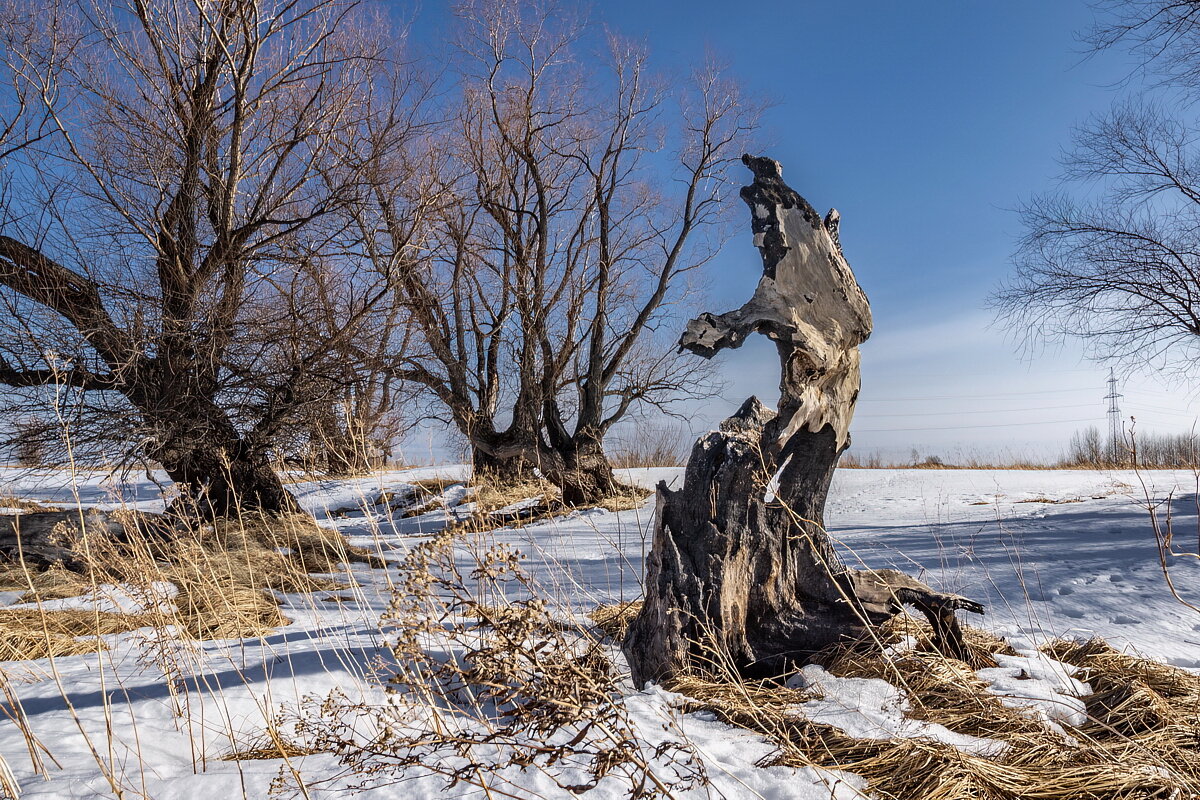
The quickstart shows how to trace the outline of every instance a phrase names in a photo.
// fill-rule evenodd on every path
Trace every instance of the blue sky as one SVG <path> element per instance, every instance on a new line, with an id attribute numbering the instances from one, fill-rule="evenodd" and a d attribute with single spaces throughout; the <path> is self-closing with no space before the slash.
<path id="1" fill-rule="evenodd" d="M 646 36 L 655 55 L 679 64 L 711 47 L 749 88 L 774 100 L 764 131 L 768 153 L 784 164 L 787 181 L 821 210 L 834 206 L 842 212 L 842 243 L 875 313 L 875 334 L 863 347 L 864 390 L 853 428 L 855 449 L 906 455 L 912 447 L 946 456 L 1013 452 L 1055 455 L 1076 428 L 1093 422 L 1104 428 L 1107 368 L 1085 361 L 1075 346 L 1023 356 L 1014 342 L 990 325 L 985 298 L 1008 271 L 1020 224 L 1014 209 L 1024 197 L 1056 186 L 1059 156 L 1075 125 L 1114 102 L 1134 63 L 1120 51 L 1087 57 L 1078 37 L 1093 21 L 1092 8 L 1083 0 L 894 2 L 755 2 L 739 14 L 726 2 L 639 2 L 612 0 L 595 11 L 624 33 Z M 1143 375 L 1123 376 L 1124 408 L 1144 430 L 1190 429 L 1192 388 Z M 778 366 L 772 347 L 760 345 L 722 359 L 730 404 L 753 392 L 774 398 Z M 748 297 L 759 262 L 747 232 L 737 235 L 711 268 L 714 298 Z M 702 428 L 726 412 L 712 403 L 695 423 Z"/>
<path id="2" fill-rule="evenodd" d="M 939 0 L 935 2 L 772 0 L 736 4 L 715 0 L 610 0 L 593 6 L 592 19 L 646 41 L 659 68 L 684 68 L 710 50 L 727 62 L 748 89 L 774 102 L 764 120 L 763 151 L 782 162 L 788 182 L 820 210 L 836 206 L 842 214 L 841 239 L 849 260 L 872 303 L 876 330 L 863 349 L 863 392 L 852 431 L 858 452 L 965 454 L 1057 454 L 1075 429 L 1093 423 L 1104 428 L 1107 368 L 1084 360 L 1075 345 L 1024 356 L 1004 332 L 993 329 L 984 300 L 1008 271 L 1020 225 L 1014 209 L 1024 197 L 1056 186 L 1059 154 L 1069 144 L 1072 127 L 1112 104 L 1134 65 L 1126 54 L 1113 51 L 1088 58 L 1078 36 L 1092 24 L 1093 12 L 1086 0 Z M 728 387 L 725 397 L 695 410 L 692 428 L 709 428 L 752 392 L 773 401 L 779 366 L 772 347 L 759 341 L 719 359 Z M 1152 374 L 1122 376 L 1126 413 L 1137 414 L 1141 429 L 1186 430 L 1192 426 L 1193 385 L 1165 383 Z M 762 267 L 745 226 L 709 268 L 711 311 L 724 311 L 749 296 Z"/>

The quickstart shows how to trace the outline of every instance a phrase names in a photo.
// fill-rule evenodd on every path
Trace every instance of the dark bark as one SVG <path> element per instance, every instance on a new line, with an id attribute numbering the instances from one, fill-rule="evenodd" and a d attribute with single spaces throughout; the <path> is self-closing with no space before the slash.
<path id="1" fill-rule="evenodd" d="M 621 485 L 617 482 L 610 462 L 600 440 L 593 436 L 577 435 L 555 453 L 561 463 L 554 477 L 562 491 L 563 501 L 568 505 L 581 506 L 592 505 L 620 493 Z"/>
<path id="2" fill-rule="evenodd" d="M 181 492 L 180 497 L 172 503 L 168 510 L 172 515 L 197 516 L 204 518 L 231 517 L 247 511 L 276 515 L 303 512 L 266 457 L 259 455 L 238 454 L 236 444 L 233 452 L 215 445 L 193 443 L 186 452 L 164 467 Z"/>
<path id="3" fill-rule="evenodd" d="M 535 478 L 534 465 L 521 455 L 502 457 L 492 454 L 496 451 L 476 446 L 472 448 L 472 477 L 478 482 L 486 482 L 497 485 L 512 485 Z"/>
<path id="4" fill-rule="evenodd" d="M 99 536 L 119 542 L 129 542 L 131 532 L 140 537 L 150 536 L 167 537 L 174 533 L 169 520 L 159 515 L 125 511 L 115 514 L 92 508 L 84 510 L 29 512 L 0 516 L 0 559 L 22 564 L 35 569 L 46 569 L 57 566 L 76 572 L 85 572 L 89 566 L 80 546 L 85 528 L 88 536 Z"/>
<path id="5" fill-rule="evenodd" d="M 871 334 L 870 308 L 841 251 L 835 211 L 823 220 L 805 200 L 784 184 L 776 161 L 744 157 L 756 180 L 742 191 L 763 261 L 763 276 L 752 299 L 739 309 L 719 316 L 705 314 L 689 323 L 680 346 L 705 357 L 740 345 L 750 333 L 760 332 L 775 340 L 782 365 L 778 414 L 753 398 L 694 446 L 681 490 L 658 487 L 658 516 L 643 605 L 623 644 L 636 683 L 662 681 L 683 673 L 733 669 L 747 676 L 779 675 L 830 645 L 860 637 L 910 604 L 926 614 L 934 625 L 936 645 L 952 656 L 966 655 L 954 609 L 983 610 L 967 599 L 939 593 L 896 571 L 854 571 L 842 564 L 824 527 L 823 509 L 839 455 L 849 444 L 848 428 L 859 389 L 859 345 Z"/>
<path id="6" fill-rule="evenodd" d="M 147 419 L 153 429 L 159 432 L 159 439 L 149 455 L 161 464 L 181 493 L 168 511 L 177 516 L 197 516 L 204 518 L 235 516 L 241 511 L 252 511 L 270 514 L 300 513 L 301 509 L 283 484 L 271 462 L 265 445 L 257 445 L 241 435 L 223 410 L 210 400 L 195 397 L 184 402 L 182 392 L 164 414 L 165 399 L 148 403 Z"/>

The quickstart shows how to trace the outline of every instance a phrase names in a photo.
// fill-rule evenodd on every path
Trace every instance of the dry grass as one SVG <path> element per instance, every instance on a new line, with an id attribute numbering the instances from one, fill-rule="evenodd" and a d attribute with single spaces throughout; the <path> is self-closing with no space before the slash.
<path id="1" fill-rule="evenodd" d="M 477 509 L 483 513 L 489 513 L 528 499 L 539 498 L 548 506 L 561 502 L 561 493 L 555 485 L 544 479 L 534 478 L 514 483 L 499 482 L 485 478 L 471 483 L 474 490 L 469 500 L 477 504 Z"/>
<path id="2" fill-rule="evenodd" d="M 622 485 L 620 494 L 615 495 L 600 502 L 598 507 L 615 512 L 639 509 L 644 505 L 646 500 L 653 492 L 649 490 L 634 486 Z"/>
<path id="3" fill-rule="evenodd" d="M 484 477 L 471 483 L 471 493 L 463 500 L 474 504 L 472 512 L 448 527 L 455 532 L 481 533 L 504 526 L 530 524 L 549 520 L 572 512 L 576 509 L 563 503 L 560 488 L 544 478 L 531 478 L 513 482 L 498 481 Z M 619 494 L 601 501 L 593 506 L 616 512 L 640 508 L 652 492 L 634 487 L 621 485 Z M 538 501 L 529 507 L 507 516 L 501 510 L 525 501 Z M 437 503 L 425 506 L 417 513 L 422 513 L 435 507 Z"/>
<path id="4" fill-rule="evenodd" d="M 48 506 L 38 502 L 26 499 L 20 498 L 14 495 L 0 495 L 0 509 L 4 509 L 7 512 L 14 509 L 21 512 L 35 513 L 39 512 L 60 511 L 59 507 Z"/>
<path id="5" fill-rule="evenodd" d="M 321 702 L 310 701 L 293 726 L 311 747 L 337 754 L 342 766 L 363 779 L 362 789 L 402 781 L 410 769 L 444 775 L 446 796 L 463 796 L 473 786 L 489 797 L 526 797 L 529 790 L 508 776 L 536 771 L 553 796 L 581 795 L 601 782 L 623 788 L 628 800 L 663 800 L 708 783 L 695 751 L 684 741 L 644 742 L 625 706 L 623 681 L 605 645 L 589 628 L 563 622 L 568 614 L 555 612 L 551 593 L 535 585 L 523 570 L 521 553 L 484 536 L 460 536 L 445 531 L 411 548 L 397 568 L 391 603 L 383 619 L 394 664 L 389 703 L 368 704 L 334 693 Z"/>
<path id="6" fill-rule="evenodd" d="M 57 610 L 0 608 L 0 661 L 12 661 L 64 656 L 95 652 L 105 647 L 98 636 L 125 632 L 161 622 L 153 616 L 99 612 L 79 609 Z"/>
<path id="7" fill-rule="evenodd" d="M 928 739 L 858 740 L 828 725 L 813 724 L 789 710 L 812 695 L 775 684 L 701 677 L 677 681 L 672 688 L 694 699 L 693 708 L 709 709 L 727 722 L 754 730 L 772 739 L 779 749 L 764 765 L 819 766 L 850 771 L 866 779 L 873 796 L 890 800 L 1107 800 L 1200 797 L 1200 675 L 1118 652 L 1100 640 L 1083 644 L 1059 642 L 1045 648 L 1053 657 L 1081 667 L 1096 692 L 1087 699 L 1090 720 L 1082 727 L 1068 729 L 1072 742 L 988 695 L 970 665 L 916 648 L 891 657 L 860 642 L 823 654 L 822 662 L 834 675 L 883 679 L 906 690 L 912 706 L 910 716 L 940 724 L 956 732 L 1004 742 L 1004 751 L 992 756 L 970 754 Z M 894 629 L 881 632 L 885 644 L 906 635 L 922 636 L 919 624 L 903 620 Z M 971 644 L 983 651 L 1002 642 L 981 631 L 968 631 Z"/>
<path id="8" fill-rule="evenodd" d="M 589 617 L 599 630 L 609 639 L 618 644 L 623 640 L 630 625 L 642 608 L 642 601 L 631 601 L 629 602 L 599 606 L 590 613 Z"/>
<path id="9" fill-rule="evenodd" d="M 263 733 L 259 738 L 238 747 L 220 757 L 221 761 L 252 761 L 296 758 L 320 753 L 325 751 L 297 743 L 276 733 Z"/>
<path id="10" fill-rule="evenodd" d="M 1055 499 L 1044 496 L 1018 500 L 1014 503 L 1021 504 L 1025 503 L 1048 504 L 1056 505 L 1061 504 L 1083 503 L 1084 499 L 1080 497 Z"/>
<path id="11" fill-rule="evenodd" d="M 73 548 L 86 568 L 78 574 L 57 566 L 38 571 L 17 563 L 0 566 L 0 589 L 23 590 L 22 602 L 34 603 L 89 594 L 105 583 L 126 586 L 133 597 L 149 599 L 150 613 L 131 615 L 76 611 L 0 609 L 0 660 L 31 659 L 97 650 L 96 636 L 147 626 L 172 626 L 179 636 L 200 640 L 257 637 L 290 622 L 280 611 L 277 593 L 307 593 L 348 588 L 346 583 L 318 574 L 340 572 L 339 564 L 356 561 L 378 562 L 365 552 L 348 546 L 338 532 L 320 527 L 309 516 L 251 517 L 165 532 L 135 515 L 128 515 L 124 540 L 89 534 L 78 537 Z M 162 596 L 161 586 L 168 584 L 178 590 L 168 602 Z"/>
<path id="12" fill-rule="evenodd" d="M 1100 638 L 1081 643 L 1061 640 L 1042 648 L 1054 658 L 1081 668 L 1080 678 L 1092 684 L 1093 694 L 1085 699 L 1089 715 L 1097 729 L 1091 733 L 1102 738 L 1115 734 L 1139 737 L 1175 728 L 1189 722 L 1192 736 L 1200 739 L 1200 677 L 1185 670 L 1118 651 Z"/>
<path id="13" fill-rule="evenodd" d="M 85 575 L 70 571 L 58 563 L 44 570 L 33 571 L 18 563 L 0 559 L 0 591 L 24 591 L 28 593 L 21 599 L 26 601 L 62 599 L 82 595 L 91 589 L 93 584 Z"/>

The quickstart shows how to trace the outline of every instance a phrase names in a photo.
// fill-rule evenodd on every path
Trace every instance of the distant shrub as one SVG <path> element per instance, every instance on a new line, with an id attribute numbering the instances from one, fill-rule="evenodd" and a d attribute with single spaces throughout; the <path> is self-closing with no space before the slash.
<path id="1" fill-rule="evenodd" d="M 683 425 L 647 425 L 637 427 L 629 437 L 615 441 L 610 452 L 610 460 L 614 468 L 668 467 L 685 465 L 691 448 L 692 440 L 688 430 Z"/>
<path id="2" fill-rule="evenodd" d="M 30 468 L 46 465 L 49 459 L 52 429 L 46 422 L 32 418 L 27 418 L 17 423 L 10 441 L 11 449 L 14 459 L 19 466 Z"/>
<path id="3" fill-rule="evenodd" d="M 1182 468 L 1189 469 L 1200 465 L 1200 437 L 1194 432 L 1175 434 L 1141 433 L 1129 431 L 1117 442 L 1106 441 L 1097 428 L 1092 426 L 1073 435 L 1067 452 L 1058 465 L 1064 467 L 1111 468 L 1130 468 L 1135 466 L 1143 468 L 1160 469 Z"/>

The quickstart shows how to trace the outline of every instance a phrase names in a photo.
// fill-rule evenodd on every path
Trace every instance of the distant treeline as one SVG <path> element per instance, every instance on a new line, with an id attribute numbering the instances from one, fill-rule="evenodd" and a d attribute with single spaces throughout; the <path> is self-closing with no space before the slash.
<path id="1" fill-rule="evenodd" d="M 878 469 L 882 468 L 925 469 L 1129 469 L 1135 467 L 1152 469 L 1191 468 L 1200 467 L 1200 433 L 1164 434 L 1160 433 L 1126 432 L 1119 441 L 1114 441 L 1093 426 L 1076 432 L 1072 437 L 1065 452 L 1056 460 L 1032 457 L 1019 453 L 1008 452 L 998 455 L 973 454 L 950 457 L 934 454 L 924 454 L 914 448 L 909 459 L 886 458 L 878 452 L 867 453 L 847 452 L 841 458 L 840 467 L 855 469 Z"/>
<path id="2" fill-rule="evenodd" d="M 1062 458 L 1061 467 L 1078 467 L 1129 468 L 1134 466 L 1150 468 L 1190 468 L 1200 465 L 1200 436 L 1195 432 L 1171 434 L 1132 432 L 1126 432 L 1120 441 L 1113 441 L 1093 426 L 1073 434 L 1067 453 Z"/>

